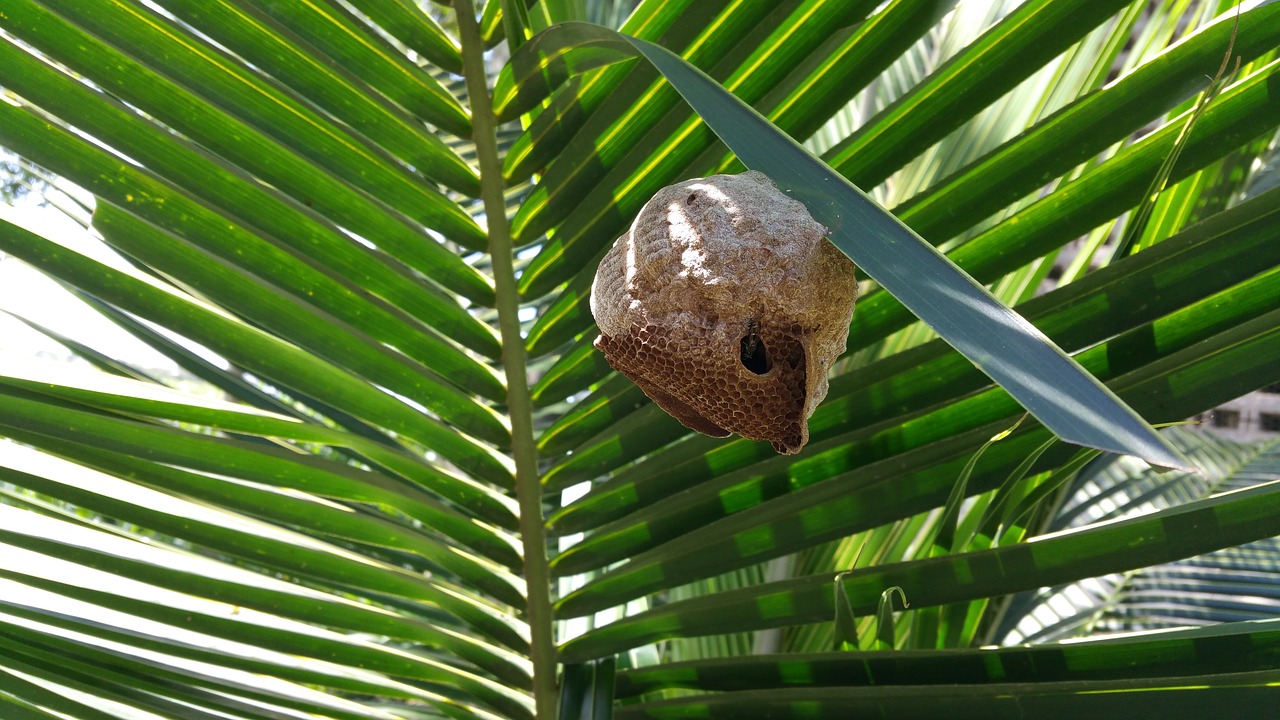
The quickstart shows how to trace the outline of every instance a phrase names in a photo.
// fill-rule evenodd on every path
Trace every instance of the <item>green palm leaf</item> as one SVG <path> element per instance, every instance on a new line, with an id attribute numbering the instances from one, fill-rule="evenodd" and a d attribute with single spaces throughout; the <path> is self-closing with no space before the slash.
<path id="1" fill-rule="evenodd" d="M 42 313 L 44 300 L 5 304 L 3 320 L 58 343 L 79 367 L 0 355 L 0 714 L 3 718 L 366 718 L 845 717 L 859 709 L 903 716 L 1136 714 L 1268 709 L 1277 656 L 1269 612 L 1241 613 L 1238 597 L 1271 597 L 1260 577 L 1279 532 L 1275 482 L 1256 474 L 1272 450 L 1174 440 L 1205 474 L 1144 474 L 1120 459 L 1103 491 L 1094 465 L 1032 420 L 974 457 L 1032 401 L 1008 379 L 1029 369 L 1012 351 L 973 362 L 947 345 L 958 336 L 920 297 L 922 273 L 894 274 L 893 241 L 944 269 L 942 255 L 986 287 L 964 290 L 1071 354 L 1091 392 L 1112 393 L 1150 422 L 1177 422 L 1280 379 L 1278 191 L 1265 189 L 1280 113 L 1274 100 L 1280 4 L 1225 1 L 987 3 L 842 0 L 659 2 L 335 0 L 8 1 L 0 12 L 0 144 L 39 195 L 89 229 L 62 234 L 0 207 L 0 274 L 20 263 L 56 280 L 73 302 L 159 352 L 176 369 L 154 368 Z M 697 436 L 666 415 L 597 354 L 587 300 L 597 260 L 660 186 L 751 165 L 799 194 L 818 172 L 865 188 L 893 217 L 846 189 L 845 199 L 882 232 L 869 240 L 811 206 L 871 276 L 805 452 L 781 458 L 764 443 Z M 1123 233 L 1233 39 L 1241 67 L 1202 109 L 1130 256 L 1111 262 L 1109 237 Z M 1029 647 L 974 648 L 1018 627 L 1048 642 L 1067 629 L 1177 627 L 1173 632 Z M 1035 630 L 1019 623 L 1039 601 L 1087 587 L 1098 601 Z M 581 20 L 618 27 L 661 63 L 614 61 L 633 44 Z M 1123 493 L 1149 502 L 1147 515 L 1092 513 Z M 1134 444 L 1069 432 L 1044 407 L 1040 416 L 1064 437 L 1119 450 Z M 911 607 L 877 621 L 882 594 L 901 586 Z M 837 597 L 847 597 L 839 637 L 850 652 L 832 653 Z M 1176 454 L 1148 435 L 1146 457 L 1177 465 Z M 963 470 L 967 497 L 941 516 Z M 1055 511 L 1079 510 L 1071 528 Z"/>
<path id="2" fill-rule="evenodd" d="M 1267 608 L 1275 594 L 1273 570 L 1275 537 L 1183 560 L 1034 593 L 1024 593 L 1010 598 L 1005 622 L 989 631 L 992 636 L 1018 635 L 1040 641 L 1077 636 L 1092 632 L 1139 630 L 1238 621 L 1268 616 Z M 1241 444 L 1180 428 L 1169 433 L 1178 445 L 1194 457 L 1200 474 L 1155 479 L 1122 462 L 1098 463 L 1076 477 L 1050 527 L 1071 527 L 1165 508 L 1214 493 L 1249 487 L 1277 477 L 1276 442 Z M 1073 608 L 1059 617 L 1047 605 L 1052 601 L 1056 606 Z M 1074 598 L 1067 607 L 1059 604 L 1062 598 Z"/>

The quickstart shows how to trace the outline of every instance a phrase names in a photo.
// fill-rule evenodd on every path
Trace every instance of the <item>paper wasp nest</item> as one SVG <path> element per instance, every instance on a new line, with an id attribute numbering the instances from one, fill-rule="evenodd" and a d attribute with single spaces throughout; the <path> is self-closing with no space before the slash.
<path id="1" fill-rule="evenodd" d="M 826 229 L 812 218 L 803 205 L 780 192 L 764 174 L 753 172 L 690 180 L 662 189 L 644 206 L 627 234 L 618 239 L 599 265 L 592 290 L 591 309 L 602 334 L 595 342 L 612 366 L 634 381 L 650 398 L 687 427 L 719 438 L 735 432 L 749 439 L 770 441 L 778 453 L 797 453 L 808 440 L 807 421 L 828 391 L 827 371 L 844 350 L 856 295 L 853 263 L 825 239 Z"/>

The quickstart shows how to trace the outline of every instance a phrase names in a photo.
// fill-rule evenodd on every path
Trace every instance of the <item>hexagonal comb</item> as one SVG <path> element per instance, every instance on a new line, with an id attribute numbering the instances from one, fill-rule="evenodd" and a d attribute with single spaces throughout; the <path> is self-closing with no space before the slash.
<path id="1" fill-rule="evenodd" d="M 613 367 L 635 382 L 652 400 L 687 427 L 718 438 L 734 432 L 748 439 L 769 441 L 780 454 L 797 453 L 808 441 L 808 420 L 828 391 L 827 371 L 844 350 L 857 293 L 853 263 L 825 239 L 826 229 L 811 217 L 803 205 L 780 192 L 764 174 L 752 172 L 690 180 L 662 189 L 643 207 L 627 234 L 618 239 L 599 265 L 592 289 L 591 310 L 602 333 L 595 343 Z"/>

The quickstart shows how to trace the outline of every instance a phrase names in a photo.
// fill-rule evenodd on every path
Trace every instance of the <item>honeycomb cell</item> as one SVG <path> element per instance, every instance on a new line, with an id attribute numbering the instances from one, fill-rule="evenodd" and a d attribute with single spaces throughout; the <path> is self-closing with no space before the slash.
<path id="1" fill-rule="evenodd" d="M 751 172 L 686 181 L 660 190 L 642 209 L 627 234 L 618 239 L 599 265 L 592 289 L 591 308 L 602 335 L 594 342 L 612 366 L 634 381 L 651 399 L 687 427 L 720 438 L 734 432 L 749 439 L 769 441 L 779 453 L 797 453 L 808 440 L 807 421 L 828 391 L 827 371 L 843 351 L 856 298 L 853 263 L 825 239 L 826 229 L 812 218 L 802 204 L 784 195 L 763 173 Z"/>

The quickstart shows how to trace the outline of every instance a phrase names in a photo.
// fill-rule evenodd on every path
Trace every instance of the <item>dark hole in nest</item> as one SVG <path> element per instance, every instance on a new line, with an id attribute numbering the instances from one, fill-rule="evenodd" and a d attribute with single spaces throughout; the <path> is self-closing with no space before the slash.
<path id="1" fill-rule="evenodd" d="M 755 332 L 750 332 L 740 340 L 740 360 L 744 367 L 754 374 L 762 375 L 768 372 L 771 366 L 766 348 L 763 342 Z"/>

